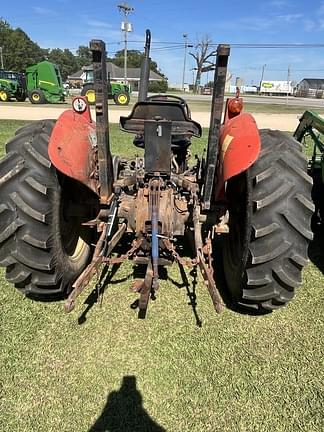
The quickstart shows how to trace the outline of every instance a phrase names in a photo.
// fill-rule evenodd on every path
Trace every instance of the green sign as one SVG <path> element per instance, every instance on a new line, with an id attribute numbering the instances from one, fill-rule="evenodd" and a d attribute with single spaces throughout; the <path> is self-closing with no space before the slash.
<path id="1" fill-rule="evenodd" d="M 274 84 L 272 83 L 267 82 L 263 82 L 262 85 L 262 87 L 266 88 L 270 88 L 274 87 Z"/>

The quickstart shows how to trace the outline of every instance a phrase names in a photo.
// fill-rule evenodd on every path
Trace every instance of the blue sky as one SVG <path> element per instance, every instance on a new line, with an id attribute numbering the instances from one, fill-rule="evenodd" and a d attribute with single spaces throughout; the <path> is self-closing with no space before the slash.
<path id="1" fill-rule="evenodd" d="M 129 0 L 130 5 L 136 9 L 130 16 L 134 31 L 129 36 L 130 48 L 143 49 L 145 28 L 151 28 L 153 43 L 151 57 L 156 61 L 172 83 L 181 83 L 184 52 L 183 48 L 177 48 L 154 51 L 158 47 L 171 45 L 163 42 L 183 42 L 183 33 L 187 33 L 189 42 L 193 44 L 204 35 L 210 36 L 215 43 L 324 43 L 324 1 L 282 0 L 256 1 L 258 0 L 230 1 L 207 0 L 202 2 L 189 0 L 185 1 L 169 0 Z M 2 0 L 0 15 L 14 27 L 21 27 L 43 48 L 67 48 L 74 50 L 80 45 L 87 45 L 91 38 L 100 38 L 105 40 L 110 55 L 123 47 L 120 26 L 122 16 L 117 8 L 118 1 L 104 0 L 73 0 L 30 0 L 26 1 L 18 0 L 11 2 Z M 232 48 L 230 67 L 233 77 L 242 76 L 247 84 L 257 84 L 260 78 L 262 65 L 266 63 L 265 78 L 286 80 L 288 65 L 291 69 L 291 79 L 298 81 L 305 77 L 324 78 L 324 48 L 293 49 L 246 49 Z M 193 72 L 189 70 L 195 65 L 189 55 L 187 63 L 186 82 L 191 82 Z M 203 82 L 208 78 L 205 74 Z"/>

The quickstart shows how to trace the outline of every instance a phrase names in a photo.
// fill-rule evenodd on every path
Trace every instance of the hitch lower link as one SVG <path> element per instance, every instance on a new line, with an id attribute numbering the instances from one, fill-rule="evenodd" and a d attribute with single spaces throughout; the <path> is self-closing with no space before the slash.
<path id="1" fill-rule="evenodd" d="M 160 239 L 165 249 L 169 251 L 174 260 L 182 267 L 195 268 L 198 266 L 200 270 L 212 300 L 216 312 L 219 313 L 223 310 L 224 305 L 215 283 L 212 262 L 212 243 L 209 235 L 204 246 L 201 235 L 201 227 L 198 207 L 195 208 L 193 217 L 196 252 L 196 258 L 192 259 L 181 257 L 176 250 L 171 240 L 158 234 L 160 183 L 159 179 L 154 178 L 150 180 L 149 187 L 149 205 L 151 220 L 151 256 L 148 262 L 144 279 L 134 281 L 130 290 L 140 294 L 137 304 L 139 310 L 138 314 L 139 318 L 145 318 L 148 304 L 150 297 L 154 298 L 155 293 L 159 288 L 159 276 L 158 272 L 159 252 L 159 241 Z M 71 312 L 74 308 L 76 299 L 88 285 L 95 274 L 99 277 L 102 265 L 107 265 L 120 264 L 133 257 L 144 241 L 144 237 L 140 236 L 133 241 L 131 247 L 126 254 L 115 257 L 111 256 L 115 247 L 120 241 L 126 231 L 127 227 L 125 223 L 117 224 L 116 220 L 117 216 L 118 197 L 116 197 L 111 204 L 107 222 L 99 222 L 98 229 L 102 232 L 96 245 L 93 257 L 91 262 L 72 285 L 72 290 L 65 303 L 64 308 L 67 313 Z"/>

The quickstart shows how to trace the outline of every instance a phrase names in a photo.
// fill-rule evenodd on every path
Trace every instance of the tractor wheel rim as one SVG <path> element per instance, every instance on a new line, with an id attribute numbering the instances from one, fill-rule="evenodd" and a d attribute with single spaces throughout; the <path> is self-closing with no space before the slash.
<path id="1" fill-rule="evenodd" d="M 119 95 L 118 98 L 118 102 L 121 104 L 125 104 L 127 101 L 127 97 L 124 95 Z"/>
<path id="2" fill-rule="evenodd" d="M 94 90 L 89 90 L 86 92 L 86 96 L 87 98 L 89 103 L 94 103 L 95 101 L 95 94 Z"/>
<path id="3" fill-rule="evenodd" d="M 74 251 L 72 255 L 70 255 L 70 260 L 75 261 L 77 262 L 84 252 L 87 247 L 87 245 L 85 241 L 80 237 L 79 237 Z"/>
<path id="4" fill-rule="evenodd" d="M 32 97 L 33 100 L 38 102 L 40 100 L 40 96 L 37 94 L 33 94 Z"/>
<path id="5" fill-rule="evenodd" d="M 1 101 L 6 101 L 7 99 L 7 95 L 4 91 L 0 91 L 0 97 Z"/>
<path id="6" fill-rule="evenodd" d="M 87 243 L 84 241 L 80 235 L 81 231 L 80 222 L 75 218 L 66 218 L 65 213 L 69 204 L 66 198 L 63 193 L 61 204 L 60 213 L 60 233 L 63 247 L 65 252 L 68 256 L 70 261 L 77 262 L 83 254 L 87 247 Z"/>

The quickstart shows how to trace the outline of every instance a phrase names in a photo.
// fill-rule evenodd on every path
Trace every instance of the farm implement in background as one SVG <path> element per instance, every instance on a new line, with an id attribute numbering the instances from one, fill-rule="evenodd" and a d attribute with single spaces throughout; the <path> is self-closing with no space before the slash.
<path id="1" fill-rule="evenodd" d="M 317 114 L 311 111 L 305 111 L 294 134 L 295 139 L 301 143 L 307 144 L 308 148 L 311 142 L 312 148 L 312 155 L 309 160 L 308 169 L 308 173 L 313 179 L 314 186 L 313 184 L 312 196 L 315 206 L 315 216 L 323 225 L 324 211 L 324 119 Z"/>
<path id="2" fill-rule="evenodd" d="M 5 102 L 15 99 L 19 102 L 25 101 L 27 97 L 32 104 L 39 104 L 64 102 L 66 94 L 65 90 L 63 87 L 60 72 L 58 66 L 48 61 L 43 61 L 26 68 L 25 73 L 1 70 L 0 71 L 0 101 Z"/>

